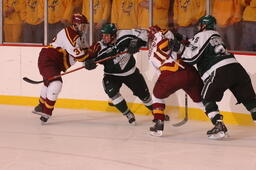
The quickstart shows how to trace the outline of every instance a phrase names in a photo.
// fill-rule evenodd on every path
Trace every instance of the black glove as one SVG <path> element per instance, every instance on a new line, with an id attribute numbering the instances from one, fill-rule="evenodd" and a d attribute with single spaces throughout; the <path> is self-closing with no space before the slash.
<path id="1" fill-rule="evenodd" d="M 88 59 L 86 60 L 85 61 L 85 65 L 84 65 L 87 70 L 92 70 L 96 68 L 97 66 L 96 61 L 95 63 L 95 59 Z"/>
<path id="2" fill-rule="evenodd" d="M 176 40 L 177 39 L 179 41 L 181 41 L 187 38 L 183 37 L 185 36 L 181 34 L 176 31 L 176 32 L 173 33 Z"/>
<path id="3" fill-rule="evenodd" d="M 171 50 L 172 48 L 172 51 L 177 52 L 179 51 L 181 44 L 177 39 L 170 39 L 169 42 L 169 46 Z"/>
<path id="4" fill-rule="evenodd" d="M 129 54 L 133 54 L 137 52 L 139 52 L 139 39 L 134 39 L 132 40 L 131 40 L 128 48 L 128 52 Z"/>

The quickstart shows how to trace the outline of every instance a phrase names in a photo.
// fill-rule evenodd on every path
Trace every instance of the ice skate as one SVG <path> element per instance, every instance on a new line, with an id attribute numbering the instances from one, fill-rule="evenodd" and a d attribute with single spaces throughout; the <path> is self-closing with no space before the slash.
<path id="1" fill-rule="evenodd" d="M 32 113 L 40 115 L 42 115 L 42 107 L 39 103 L 34 109 L 32 112 Z"/>
<path id="2" fill-rule="evenodd" d="M 163 135 L 164 123 L 164 121 L 160 120 L 156 120 L 155 123 L 155 125 L 151 127 L 150 128 L 150 134 L 153 136 L 158 136 L 158 137 Z"/>
<path id="3" fill-rule="evenodd" d="M 45 125 L 48 120 L 50 117 L 50 115 L 43 113 L 40 118 L 41 121 L 41 125 Z"/>
<path id="4" fill-rule="evenodd" d="M 133 125 L 136 125 L 136 122 L 134 114 L 132 112 L 128 112 L 128 113 L 124 115 L 127 117 L 129 123 Z"/>
<path id="5" fill-rule="evenodd" d="M 228 135 L 227 131 L 228 131 L 226 127 L 222 121 L 217 121 L 217 122 L 214 128 L 208 131 L 207 130 L 207 134 L 209 139 L 222 139 L 228 137 Z"/>
<path id="6" fill-rule="evenodd" d="M 254 112 L 255 113 L 251 113 L 251 117 L 252 117 L 254 123 L 256 124 L 256 113 Z"/>
<path id="7" fill-rule="evenodd" d="M 114 106 L 114 104 L 110 101 L 108 101 L 108 105 L 110 106 Z"/>

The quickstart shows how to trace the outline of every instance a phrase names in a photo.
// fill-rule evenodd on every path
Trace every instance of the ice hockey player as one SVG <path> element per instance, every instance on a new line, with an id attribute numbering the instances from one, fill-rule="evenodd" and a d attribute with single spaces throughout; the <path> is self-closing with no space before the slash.
<path id="1" fill-rule="evenodd" d="M 104 90 L 114 105 L 123 115 L 127 117 L 130 124 L 135 124 L 135 116 L 128 107 L 126 101 L 120 93 L 120 89 L 123 83 L 132 91 L 135 96 L 139 97 L 139 98 L 150 111 L 152 108 L 152 101 L 150 93 L 147 85 L 143 76 L 140 72 L 136 65 L 136 61 L 133 54 L 139 51 L 139 48 L 146 45 L 146 41 L 143 40 L 144 38 L 129 34 L 117 38 L 117 29 L 115 24 L 109 23 L 103 26 L 101 30 L 102 36 L 102 40 L 99 41 L 91 47 L 92 53 L 90 56 L 91 60 L 87 60 L 87 64 L 84 64 L 88 70 L 91 70 L 90 65 L 94 68 L 95 62 L 106 58 L 114 57 L 101 63 L 104 67 L 104 71 L 103 84 Z"/>
<path id="2" fill-rule="evenodd" d="M 221 139 L 227 137 L 227 129 L 223 122 L 223 115 L 221 115 L 218 107 L 216 103 L 220 101 L 223 97 L 225 91 L 228 89 L 233 93 L 239 103 L 242 103 L 245 107 L 251 114 L 253 120 L 256 121 L 256 99 L 254 90 L 252 85 L 251 80 L 248 74 L 242 66 L 238 62 L 235 58 L 233 54 L 229 53 L 226 48 L 219 33 L 215 30 L 216 20 L 212 15 L 208 15 L 200 18 L 198 22 L 198 29 L 199 31 L 192 39 L 189 46 L 184 49 L 184 52 L 181 57 L 183 61 L 192 64 L 196 64 L 198 70 L 202 79 L 204 82 L 204 86 L 202 92 L 203 102 L 205 106 L 207 115 L 211 120 L 214 126 L 214 128 L 208 131 L 207 134 L 209 138 L 216 139 Z"/>
<path id="3" fill-rule="evenodd" d="M 181 52 L 172 52 L 173 49 L 176 50 L 173 41 L 176 41 L 176 39 L 171 31 L 162 29 L 157 26 L 153 26 L 148 28 L 149 46 L 149 59 L 154 68 L 158 75 L 158 77 L 153 89 L 153 113 L 155 121 L 155 125 L 152 127 L 150 127 L 150 133 L 154 136 L 162 136 L 164 127 L 164 121 L 165 99 L 178 90 L 183 89 L 191 98 L 194 102 L 203 107 L 201 95 L 201 91 L 203 86 L 203 83 L 196 69 L 192 66 L 185 63 L 176 56 Z"/>
<path id="4" fill-rule="evenodd" d="M 84 15 L 80 14 L 74 14 L 72 17 L 72 25 L 65 28 L 60 31 L 56 36 L 53 41 L 48 48 L 43 48 L 39 55 L 38 61 L 38 65 L 39 71 L 43 78 L 44 82 L 41 91 L 39 102 L 39 104 L 34 108 L 33 113 L 41 115 L 40 119 L 43 123 L 47 122 L 50 117 L 51 117 L 54 106 L 62 87 L 62 78 L 60 77 L 56 79 L 49 81 L 47 80 L 51 77 L 58 75 L 63 71 L 64 72 L 72 65 L 77 61 L 84 62 L 88 55 L 87 51 L 80 48 L 82 46 L 81 37 L 88 21 Z"/>

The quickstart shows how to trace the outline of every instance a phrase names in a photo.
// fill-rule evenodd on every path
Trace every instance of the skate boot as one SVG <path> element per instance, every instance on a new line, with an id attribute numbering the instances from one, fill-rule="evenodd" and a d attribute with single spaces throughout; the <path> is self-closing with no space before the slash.
<path id="1" fill-rule="evenodd" d="M 160 120 L 156 120 L 155 123 L 155 125 L 151 127 L 150 128 L 150 134 L 153 136 L 162 136 L 163 134 L 164 125 L 164 121 Z"/>
<path id="2" fill-rule="evenodd" d="M 50 115 L 43 113 L 42 114 L 40 118 L 41 122 L 41 125 L 45 125 L 46 123 L 50 117 Z"/>
<path id="3" fill-rule="evenodd" d="M 35 114 L 41 115 L 42 111 L 43 110 L 41 105 L 39 104 L 34 108 L 35 109 L 31 112 Z"/>
<path id="4" fill-rule="evenodd" d="M 114 104 L 110 101 L 108 101 L 108 105 L 110 106 L 114 106 Z"/>
<path id="5" fill-rule="evenodd" d="M 226 137 L 228 137 L 228 135 L 227 131 L 228 131 L 226 127 L 222 121 L 217 121 L 217 123 L 216 123 L 214 128 L 208 131 L 207 132 L 208 138 L 211 139 L 222 139 Z"/>
<path id="6" fill-rule="evenodd" d="M 136 122 L 134 114 L 132 112 L 128 112 L 128 113 L 124 115 L 127 117 L 129 123 L 135 125 L 136 125 Z"/>
<path id="7" fill-rule="evenodd" d="M 256 112 L 252 112 L 254 113 L 251 113 L 251 117 L 252 117 L 254 123 L 256 123 Z"/>

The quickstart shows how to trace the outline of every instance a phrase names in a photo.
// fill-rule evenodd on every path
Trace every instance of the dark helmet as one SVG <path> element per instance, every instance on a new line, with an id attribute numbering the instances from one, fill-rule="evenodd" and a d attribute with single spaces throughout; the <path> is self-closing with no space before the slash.
<path id="1" fill-rule="evenodd" d="M 101 29 L 101 33 L 103 34 L 107 34 L 116 35 L 117 31 L 117 28 L 115 24 L 111 23 L 109 24 L 105 24 Z"/>
<path id="2" fill-rule="evenodd" d="M 72 24 L 88 24 L 88 21 L 86 17 L 82 14 L 73 14 L 72 19 Z"/>
<path id="3" fill-rule="evenodd" d="M 202 29 L 213 30 L 215 29 L 216 21 L 215 17 L 214 17 L 210 15 L 206 15 L 206 16 L 201 17 L 198 22 L 198 23 L 201 28 Z"/>
<path id="4" fill-rule="evenodd" d="M 157 25 L 156 25 L 149 27 L 147 30 L 148 34 L 148 38 L 151 40 L 153 40 L 155 35 L 153 35 L 161 30 L 161 28 Z"/>

